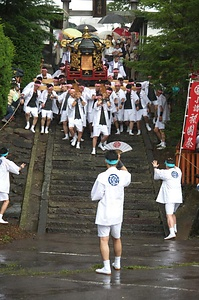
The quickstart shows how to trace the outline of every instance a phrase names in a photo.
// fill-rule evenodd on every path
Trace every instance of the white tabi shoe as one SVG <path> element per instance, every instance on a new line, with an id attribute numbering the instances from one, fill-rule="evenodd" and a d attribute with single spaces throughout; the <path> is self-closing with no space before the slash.
<path id="1" fill-rule="evenodd" d="M 75 147 L 74 146 L 76 145 L 77 139 L 78 138 L 74 137 L 71 142 L 71 146 Z"/>
<path id="2" fill-rule="evenodd" d="M 172 239 L 176 237 L 176 234 L 175 233 L 173 234 L 170 233 L 166 238 L 163 239 L 166 240 Z"/>
<path id="3" fill-rule="evenodd" d="M 3 220 L 2 216 L 0 219 L 0 223 L 3 224 L 8 224 L 8 222 Z"/>
<path id="4" fill-rule="evenodd" d="M 111 275 L 111 271 L 109 268 L 108 270 L 103 267 L 104 268 L 94 270 L 97 272 L 95 273 L 107 275 Z"/>
<path id="5" fill-rule="evenodd" d="M 106 150 L 102 143 L 100 142 L 98 145 L 99 148 L 103 151 L 105 151 Z"/>
<path id="6" fill-rule="evenodd" d="M 114 264 L 116 263 L 112 263 L 112 265 L 114 269 L 119 271 L 121 268 L 121 266 L 119 265 Z"/>
<path id="7" fill-rule="evenodd" d="M 149 124 L 146 124 L 146 127 L 148 131 L 151 131 L 151 126 L 150 128 Z"/>
<path id="8" fill-rule="evenodd" d="M 27 123 L 25 127 L 26 130 L 29 130 L 30 126 L 30 123 Z"/>
<path id="9" fill-rule="evenodd" d="M 91 153 L 92 155 L 96 155 L 96 149 L 94 147 Z"/>

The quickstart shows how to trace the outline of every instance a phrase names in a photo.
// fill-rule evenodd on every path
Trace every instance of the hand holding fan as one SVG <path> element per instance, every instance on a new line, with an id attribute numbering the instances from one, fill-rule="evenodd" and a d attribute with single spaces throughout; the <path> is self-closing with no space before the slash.
<path id="1" fill-rule="evenodd" d="M 113 141 L 115 142 L 111 142 L 105 145 L 104 148 L 107 150 L 116 150 L 119 154 L 124 152 L 131 151 L 132 149 L 132 147 L 128 144 L 124 142 L 120 141 Z"/>

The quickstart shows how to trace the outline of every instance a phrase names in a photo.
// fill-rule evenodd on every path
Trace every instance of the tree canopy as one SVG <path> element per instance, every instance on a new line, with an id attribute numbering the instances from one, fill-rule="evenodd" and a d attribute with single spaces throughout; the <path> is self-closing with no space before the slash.
<path id="1" fill-rule="evenodd" d="M 107 5 L 107 10 L 110 11 L 125 11 L 130 9 L 130 3 L 129 5 L 128 1 L 124 0 L 114 0 Z"/>
<path id="2" fill-rule="evenodd" d="M 151 75 L 157 79 L 160 75 L 162 81 L 167 84 L 173 85 L 177 82 L 182 86 L 186 85 L 189 72 L 197 72 L 199 69 L 199 54 L 198 50 L 199 44 L 199 35 L 198 24 L 199 8 L 197 0 L 155 0 L 141 0 L 139 4 L 139 10 L 136 14 L 145 18 L 155 29 L 159 29 L 159 35 L 147 37 L 144 44 L 143 42 L 139 47 L 139 54 L 140 60 L 131 64 L 135 68 L 144 75 Z M 146 7 L 154 10 L 152 11 L 147 11 Z"/>
<path id="3" fill-rule="evenodd" d="M 60 13 L 60 9 L 55 5 L 53 1 L 45 0 L 13 0 L 9 1 L 5 0 L 0 0 L 0 22 L 3 26 L 5 36 L 9 37 L 15 46 L 15 53 L 13 62 L 13 66 L 16 66 L 24 70 L 25 74 L 23 82 L 27 83 L 32 80 L 39 70 L 40 62 L 42 55 L 42 51 L 44 47 L 44 41 L 49 40 L 52 36 L 49 31 L 50 27 L 50 22 L 55 19 L 61 17 L 57 14 Z"/>

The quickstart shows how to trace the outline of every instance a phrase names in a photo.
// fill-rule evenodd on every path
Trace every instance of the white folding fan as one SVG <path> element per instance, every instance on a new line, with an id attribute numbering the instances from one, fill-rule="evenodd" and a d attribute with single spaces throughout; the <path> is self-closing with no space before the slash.
<path id="1" fill-rule="evenodd" d="M 120 153 L 130 151 L 132 150 L 132 147 L 128 144 L 124 142 L 120 141 L 113 141 L 115 142 L 111 142 L 105 145 L 104 148 L 107 150 L 116 150 L 120 152 Z"/>

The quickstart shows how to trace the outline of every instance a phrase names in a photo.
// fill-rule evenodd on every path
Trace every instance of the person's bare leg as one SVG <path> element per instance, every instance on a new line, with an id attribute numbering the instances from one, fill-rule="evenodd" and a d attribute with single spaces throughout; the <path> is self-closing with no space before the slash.
<path id="1" fill-rule="evenodd" d="M 99 244 L 100 242 L 100 251 L 103 261 L 109 260 L 109 255 L 110 251 L 108 241 L 109 243 L 109 236 L 107 237 L 100 237 Z"/>
<path id="2" fill-rule="evenodd" d="M 9 200 L 5 200 L 5 202 L 4 200 L 0 210 L 0 214 L 3 215 L 5 212 L 9 204 Z"/>
<path id="3" fill-rule="evenodd" d="M 115 257 L 114 262 L 112 265 L 115 270 L 120 270 L 121 268 L 121 261 L 122 249 L 122 245 L 121 238 L 119 238 L 117 239 L 112 237 L 114 250 Z"/>

